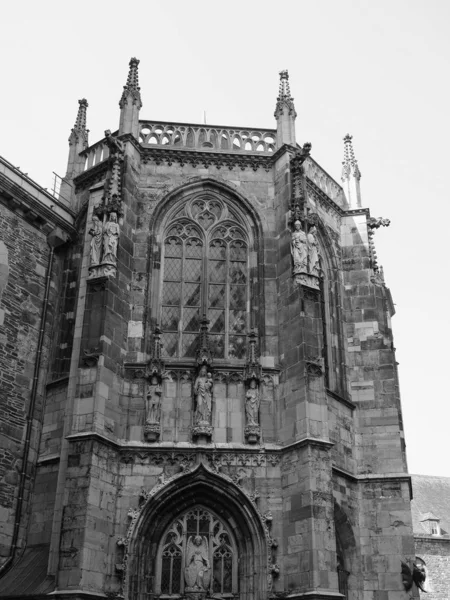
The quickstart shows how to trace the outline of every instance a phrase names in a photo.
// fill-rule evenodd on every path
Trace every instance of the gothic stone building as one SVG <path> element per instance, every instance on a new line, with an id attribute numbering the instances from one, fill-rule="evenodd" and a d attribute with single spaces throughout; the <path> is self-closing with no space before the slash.
<path id="1" fill-rule="evenodd" d="M 398 382 L 391 327 L 393 304 L 374 253 L 373 234 L 387 220 L 373 218 L 361 204 L 359 171 L 350 136 L 345 137 L 342 187 L 312 159 L 310 143 L 296 144 L 296 114 L 286 72 L 282 72 L 275 113 L 276 129 L 242 128 L 142 120 L 137 60 L 133 58 L 120 102 L 120 130 L 89 146 L 86 125 L 87 100 L 81 100 L 70 138 L 68 170 L 56 199 L 3 159 L 0 166 L 0 386 L 0 482 L 0 597 L 5 598 L 83 598 L 122 597 L 130 600 L 235 598 L 241 600 L 280 598 L 399 600 L 416 593 L 416 587 L 402 579 L 402 563 L 414 560 L 414 544 Z"/>

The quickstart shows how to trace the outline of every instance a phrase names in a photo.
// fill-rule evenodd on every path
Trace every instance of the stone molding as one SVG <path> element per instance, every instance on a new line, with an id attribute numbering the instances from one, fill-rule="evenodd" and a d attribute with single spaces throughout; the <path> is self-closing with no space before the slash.
<path id="1" fill-rule="evenodd" d="M 353 411 L 358 407 L 354 404 L 354 403 L 337 393 L 329 389 L 326 389 L 326 394 L 337 401 L 338 402 L 346 406 Z"/>
<path id="2" fill-rule="evenodd" d="M 123 551 L 122 560 L 119 564 L 120 580 L 120 587 L 119 596 L 126 597 L 128 556 L 130 543 L 136 530 L 139 519 L 148 503 L 167 486 L 182 477 L 198 477 L 204 471 L 212 477 L 217 477 L 236 487 L 250 502 L 254 509 L 265 536 L 267 555 L 267 589 L 269 593 L 272 589 L 273 581 L 280 574 L 280 569 L 275 561 L 278 542 L 272 537 L 271 532 L 273 516 L 270 511 L 262 514 L 258 506 L 259 493 L 249 493 L 239 484 L 239 480 L 235 480 L 228 475 L 219 471 L 215 465 L 210 466 L 202 460 L 194 466 L 185 463 L 179 472 L 166 479 L 163 475 L 151 490 L 142 489 L 139 495 L 139 503 L 137 508 L 130 508 L 128 512 L 129 524 L 124 537 L 118 537 L 116 543 Z"/>
<path id="3" fill-rule="evenodd" d="M 271 170 L 273 165 L 272 156 L 263 156 L 255 154 L 236 154 L 223 152 L 204 152 L 196 150 L 168 150 L 161 148 L 150 148 L 146 147 L 141 149 L 141 156 L 143 163 L 154 162 L 157 166 L 164 163 L 170 166 L 175 163 L 181 166 L 188 164 L 195 168 L 200 165 L 206 168 L 214 166 L 218 169 L 225 168 L 232 169 L 238 167 L 242 170 L 251 169 L 256 172 L 261 166 L 267 173 Z"/>
<path id="4" fill-rule="evenodd" d="M 17 173 L 15 168 L 0 157 L 0 192 L 0 200 L 9 210 L 16 212 L 33 226 L 47 234 L 57 226 L 64 230 L 73 240 L 77 234 L 74 226 L 75 222 L 75 215 L 71 210 L 65 207 L 45 190 L 36 184 L 21 172 Z"/>

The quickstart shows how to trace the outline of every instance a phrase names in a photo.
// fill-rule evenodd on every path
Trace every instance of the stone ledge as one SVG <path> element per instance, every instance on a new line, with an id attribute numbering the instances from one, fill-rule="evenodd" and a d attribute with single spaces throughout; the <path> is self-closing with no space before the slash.
<path id="1" fill-rule="evenodd" d="M 410 492 L 410 498 L 413 499 L 411 477 L 408 473 L 394 473 L 384 474 L 380 473 L 359 475 L 352 474 L 347 471 L 336 466 L 333 466 L 332 469 L 335 473 L 354 482 L 359 483 L 383 482 L 388 481 L 406 482 L 408 484 Z"/>
<path id="2" fill-rule="evenodd" d="M 324 600 L 333 598 L 336 599 L 346 598 L 342 593 L 324 590 L 319 590 L 292 593 L 286 596 L 287 599 L 307 598 L 313 600 Z"/>
<path id="3" fill-rule="evenodd" d="M 442 543 L 446 543 L 450 545 L 450 535 L 448 534 L 439 536 L 435 535 L 435 536 L 432 535 L 416 533 L 414 531 L 413 536 L 414 534 L 414 539 L 418 541 L 423 541 L 435 543 L 435 542 Z"/>
<path id="4" fill-rule="evenodd" d="M 353 403 L 353 402 L 334 392 L 328 389 L 326 389 L 326 394 L 334 399 L 340 403 L 346 406 L 352 410 L 352 411 L 356 409 L 357 405 Z"/>
<path id="5" fill-rule="evenodd" d="M 106 594 L 102 592 L 89 591 L 79 590 L 56 590 L 46 595 L 46 598 L 50 597 L 54 598 L 59 596 L 63 596 L 65 598 L 71 597 L 75 600 L 78 598 L 93 598 L 91 597 L 100 598 L 107 598 Z"/>
<path id="6" fill-rule="evenodd" d="M 37 464 L 40 465 L 59 462 L 60 458 L 60 454 L 51 454 L 43 456 L 42 456 L 37 459 Z"/>

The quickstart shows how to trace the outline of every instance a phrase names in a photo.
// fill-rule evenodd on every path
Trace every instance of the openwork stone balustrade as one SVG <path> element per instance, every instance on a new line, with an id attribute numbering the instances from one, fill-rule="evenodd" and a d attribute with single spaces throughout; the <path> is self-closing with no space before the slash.
<path id="1" fill-rule="evenodd" d="M 165 146 L 179 148 L 224 151 L 273 153 L 276 149 L 276 131 L 259 129 L 239 129 L 225 128 L 218 126 L 146 121 L 140 121 L 139 142 L 145 145 Z"/>

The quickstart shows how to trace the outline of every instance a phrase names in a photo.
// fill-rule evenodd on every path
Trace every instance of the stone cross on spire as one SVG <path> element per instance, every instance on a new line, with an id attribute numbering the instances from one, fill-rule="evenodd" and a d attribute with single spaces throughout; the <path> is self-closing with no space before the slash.
<path id="1" fill-rule="evenodd" d="M 70 135 L 69 140 L 70 145 L 76 144 L 81 140 L 83 147 L 80 151 L 85 148 L 88 144 L 88 131 L 86 128 L 86 115 L 88 104 L 87 100 L 84 98 L 78 101 L 79 106 L 75 123 Z"/>
<path id="2" fill-rule="evenodd" d="M 351 135 L 348 134 L 343 138 L 344 142 L 344 158 L 341 178 L 348 203 L 351 209 L 361 208 L 361 199 L 360 184 L 361 174 L 354 152 Z"/>
<path id="3" fill-rule="evenodd" d="M 277 146 L 280 147 L 284 144 L 295 145 L 295 119 L 297 115 L 294 104 L 294 100 L 291 95 L 289 81 L 289 75 L 287 70 L 282 70 L 280 74 L 279 92 L 274 115 L 277 121 Z"/>
<path id="4" fill-rule="evenodd" d="M 139 59 L 132 57 L 129 63 L 129 70 L 126 84 L 123 89 L 122 95 L 119 104 L 121 109 L 119 129 L 119 135 L 128 133 L 132 133 L 135 138 L 138 138 L 139 132 L 139 112 L 142 106 L 138 75 L 138 71 Z"/>

